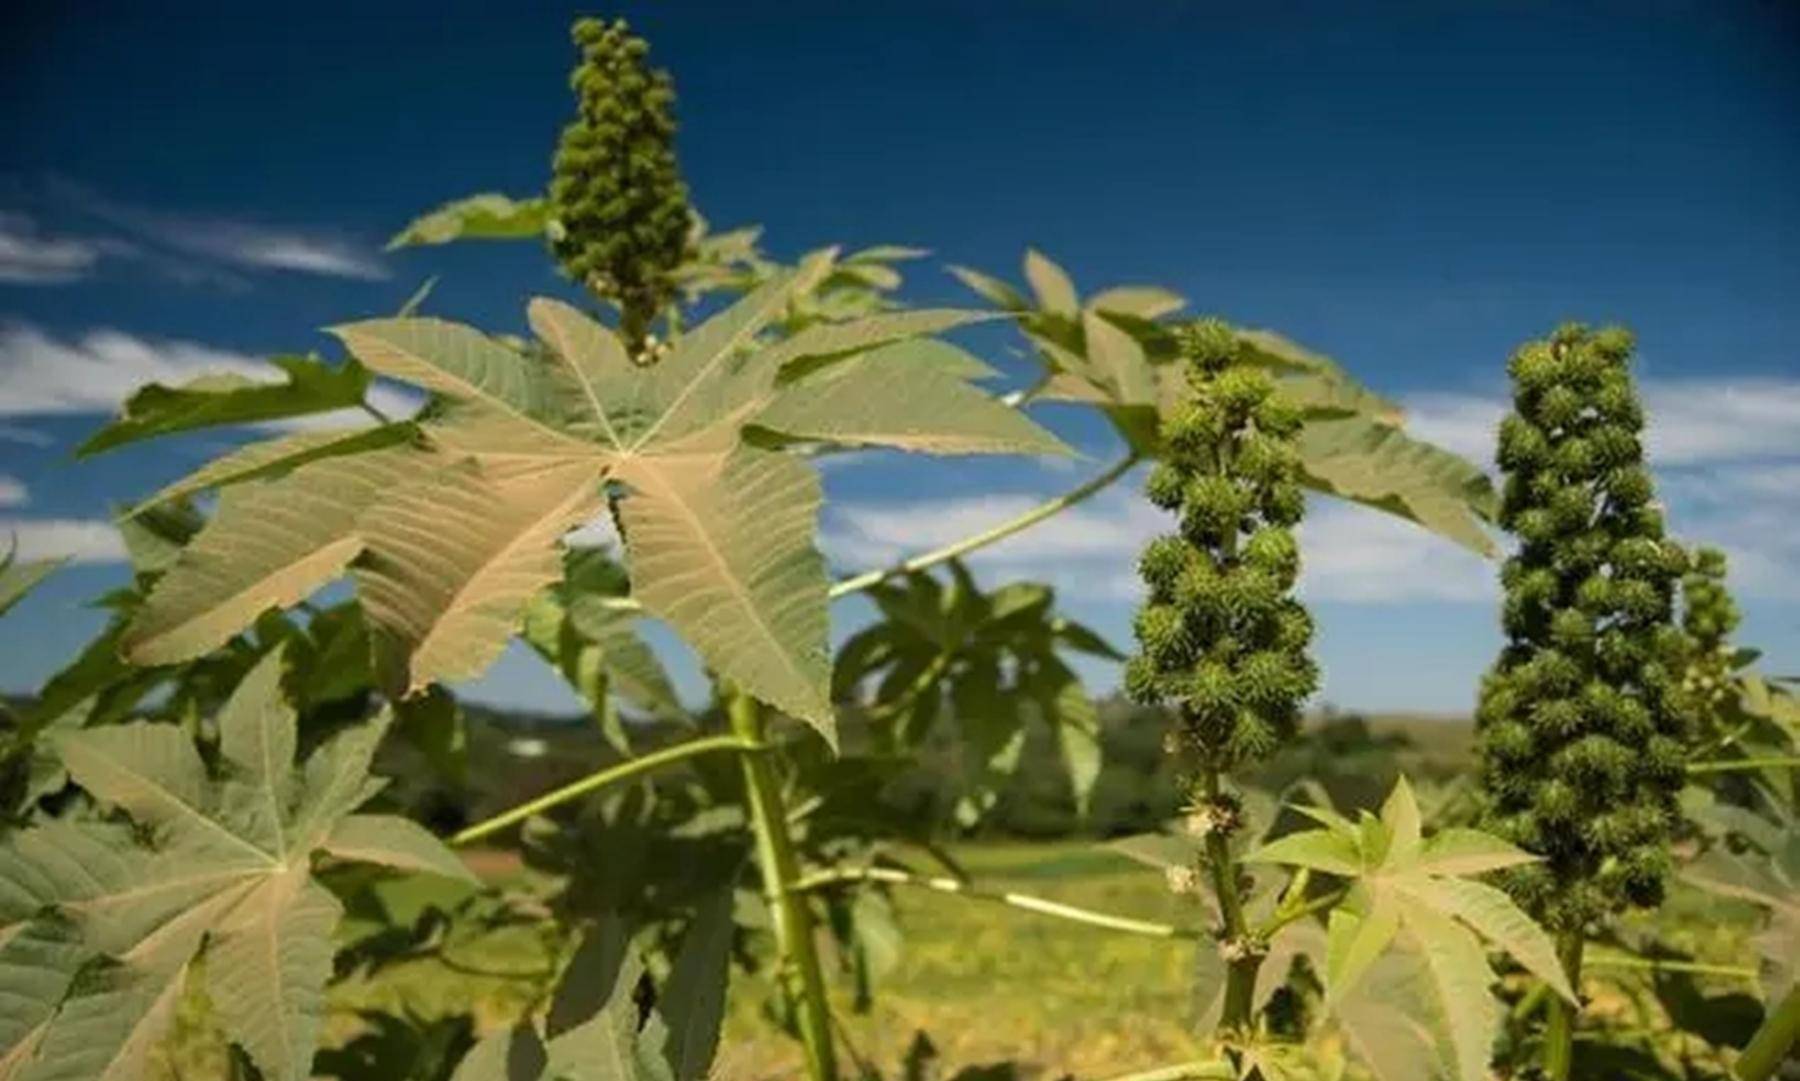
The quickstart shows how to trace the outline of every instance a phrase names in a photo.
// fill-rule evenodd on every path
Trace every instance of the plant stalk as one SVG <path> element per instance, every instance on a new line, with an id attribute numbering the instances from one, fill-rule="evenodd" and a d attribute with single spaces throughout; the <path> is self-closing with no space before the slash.
<path id="1" fill-rule="evenodd" d="M 1254 949 L 1238 885 L 1238 866 L 1231 853 L 1228 836 L 1215 829 L 1205 836 L 1206 863 L 1223 922 L 1223 943 L 1240 947 L 1240 955 L 1228 960 L 1226 986 L 1220 1025 L 1225 1030 L 1247 1029 L 1252 1021 L 1255 982 L 1263 955 Z M 1220 775 L 1215 768 L 1208 766 L 1203 770 L 1200 780 L 1201 794 L 1209 804 L 1216 803 L 1221 793 Z"/>
<path id="2" fill-rule="evenodd" d="M 680 744 L 644 755 L 601 770 L 467 828 L 451 837 L 448 842 L 454 846 L 470 844 L 552 808 L 587 795 L 599 789 L 701 754 L 724 750 L 751 752 L 763 749 L 760 743 L 734 735 L 708 737 Z"/>
<path id="3" fill-rule="evenodd" d="M 1800 984 L 1797 984 L 1767 1016 L 1733 1066 L 1734 1076 L 1741 1081 L 1766 1081 L 1773 1077 L 1800 1038 Z"/>
<path id="4" fill-rule="evenodd" d="M 873 570 L 839 581 L 830 588 L 829 596 L 834 599 L 869 588 L 889 578 L 923 570 L 995 543 L 1032 526 L 1100 492 L 1138 463 L 1140 457 L 1134 452 L 1127 455 L 1104 472 L 1060 496 L 1051 499 L 997 526 L 886 568 Z"/>
<path id="5" fill-rule="evenodd" d="M 1586 952 L 1583 963 L 1586 969 L 1602 968 L 1686 973 L 1752 980 L 1757 979 L 1757 971 L 1750 967 L 1649 957 L 1639 957 L 1620 950 L 1591 947 Z"/>
<path id="6" fill-rule="evenodd" d="M 765 755 L 744 755 L 740 758 L 755 835 L 757 856 L 767 902 L 770 908 L 783 978 L 797 1011 L 797 1023 L 806 1054 L 809 1081 L 837 1081 L 834 1040 L 827 990 L 815 941 L 813 915 L 805 894 L 799 888 L 799 869 L 788 828 L 788 815 L 777 781 Z M 766 726 L 758 703 L 749 695 L 733 691 L 727 706 L 734 735 L 744 743 L 762 745 Z"/>
<path id="7" fill-rule="evenodd" d="M 1557 995 L 1549 997 L 1543 1053 L 1544 1072 L 1548 1081 L 1568 1081 L 1571 1076 L 1575 1028 L 1579 1008 Z M 1571 987 L 1579 991 L 1585 937 L 1578 931 L 1564 933 L 1558 940 L 1558 954 Z"/>
<path id="8" fill-rule="evenodd" d="M 869 881 L 916 887 L 1004 905 L 1036 913 L 1112 930 L 1160 938 L 1197 939 L 1207 937 L 1199 930 L 1111 914 L 1066 904 L 1027 894 L 985 890 L 950 877 L 918 875 L 894 868 L 847 867 L 821 870 L 805 875 L 794 886 L 797 891 L 811 891 L 843 883 Z"/>

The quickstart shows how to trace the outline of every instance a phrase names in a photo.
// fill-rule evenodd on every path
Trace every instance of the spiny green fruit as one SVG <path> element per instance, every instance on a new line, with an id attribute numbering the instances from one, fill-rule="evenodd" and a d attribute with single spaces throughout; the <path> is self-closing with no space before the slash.
<path id="1" fill-rule="evenodd" d="M 1732 692 L 1736 663 L 1730 640 L 1742 617 L 1725 583 L 1727 563 L 1724 553 L 1714 548 L 1700 548 L 1694 553 L 1690 571 L 1682 580 L 1682 627 L 1687 637 L 1688 661 L 1681 687 L 1689 699 L 1700 737 L 1719 736 L 1720 715 Z"/>
<path id="2" fill-rule="evenodd" d="M 1126 666 L 1125 688 L 1138 702 L 1170 706 L 1179 720 L 1169 748 L 1198 769 L 1217 774 L 1266 755 L 1294 732 L 1303 702 L 1316 688 L 1317 670 L 1307 654 L 1313 623 L 1291 594 L 1300 565 L 1292 530 L 1305 506 L 1297 483 L 1300 465 L 1294 442 L 1301 415 L 1281 397 L 1268 374 L 1240 362 L 1240 344 L 1228 325 L 1207 319 L 1182 328 L 1177 334 L 1188 390 L 1185 400 L 1161 423 L 1164 456 L 1147 479 L 1148 498 L 1178 516 L 1179 532 L 1150 541 L 1139 563 L 1149 593 L 1134 622 L 1140 652 Z M 1235 819 L 1228 806 L 1209 807 L 1196 800 L 1196 811 L 1210 828 L 1228 830 Z"/>
<path id="3" fill-rule="evenodd" d="M 1507 885 L 1552 931 L 1572 932 L 1624 906 L 1658 904 L 1669 869 L 1668 842 L 1676 824 L 1688 706 L 1680 685 L 1688 650 L 1673 615 L 1673 592 L 1687 562 L 1685 551 L 1666 537 L 1642 451 L 1643 416 L 1629 367 L 1633 344 L 1628 331 L 1571 325 L 1517 350 L 1510 363 L 1515 408 L 1500 425 L 1497 461 L 1506 476 L 1498 521 L 1520 541 L 1502 568 L 1504 649 L 1483 684 L 1477 715 L 1486 810 L 1492 829 L 1545 860 L 1508 873 Z"/>
<path id="4" fill-rule="evenodd" d="M 558 231 L 553 234 L 552 251 L 570 276 L 621 307 L 621 333 L 636 353 L 642 353 L 653 319 L 676 296 L 672 273 L 682 264 L 688 246 L 691 212 L 674 150 L 673 85 L 668 73 L 647 67 L 648 43 L 631 33 L 626 23 L 584 19 L 575 22 L 572 35 L 583 56 L 570 79 L 577 101 L 577 117 L 564 130 L 554 157 L 549 199 Z"/>

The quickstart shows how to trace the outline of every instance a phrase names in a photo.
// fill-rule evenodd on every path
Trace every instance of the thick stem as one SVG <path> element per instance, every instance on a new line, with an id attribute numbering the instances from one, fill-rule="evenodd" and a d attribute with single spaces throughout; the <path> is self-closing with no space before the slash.
<path id="1" fill-rule="evenodd" d="M 764 892 L 771 912 L 782 977 L 792 1000 L 796 1003 L 798 1027 L 806 1053 L 809 1081 L 837 1081 L 833 1032 L 826 986 L 815 941 L 813 916 L 804 892 L 800 892 L 798 863 L 788 830 L 788 815 L 779 786 L 765 755 L 743 755 L 741 760 Z M 747 694 L 732 692 L 728 705 L 733 733 L 743 742 L 761 745 L 765 734 L 760 705 Z"/>
<path id="2" fill-rule="evenodd" d="M 449 843 L 458 846 L 472 843 L 562 804 L 585 796 L 597 790 L 694 756 L 720 750 L 759 751 L 761 744 L 735 736 L 715 736 L 683 743 L 638 757 L 596 772 L 528 802 L 491 817 L 452 836 Z"/>
<path id="3" fill-rule="evenodd" d="M 1595 946 L 1587 949 L 1582 963 L 1585 969 L 1617 969 L 1672 972 L 1755 980 L 1758 972 L 1752 967 L 1637 956 L 1618 950 Z"/>
<path id="4" fill-rule="evenodd" d="M 1106 929 L 1160 938 L 1197 939 L 1206 936 L 1197 930 L 1096 911 L 1027 894 L 986 890 L 950 877 L 917 875 L 895 868 L 849 867 L 816 871 L 803 876 L 794 888 L 801 891 L 809 891 L 849 882 L 870 881 L 917 887 L 1003 905 Z"/>
<path id="5" fill-rule="evenodd" d="M 1800 1037 L 1800 983 L 1767 1015 L 1734 1066 L 1734 1076 L 1743 1081 L 1765 1081 L 1774 1076 Z"/>
<path id="6" fill-rule="evenodd" d="M 1220 1024 L 1226 1030 L 1247 1029 L 1252 1019 L 1256 978 L 1263 956 L 1252 939 L 1244 913 L 1238 882 L 1239 868 L 1231 853 L 1227 833 L 1214 829 L 1205 837 L 1205 859 L 1223 922 L 1223 945 L 1233 947 L 1236 954 L 1228 962 L 1225 994 Z M 1209 805 L 1216 804 L 1221 792 L 1219 772 L 1209 765 L 1203 770 L 1200 780 L 1201 795 Z"/>
<path id="7" fill-rule="evenodd" d="M 1557 995 L 1549 998 L 1543 1053 L 1544 1072 L 1548 1081 L 1568 1081 L 1571 1075 L 1575 1029 L 1579 1008 Z M 1579 989 L 1585 939 L 1579 931 L 1565 932 L 1558 940 L 1558 954 L 1571 987 Z"/>

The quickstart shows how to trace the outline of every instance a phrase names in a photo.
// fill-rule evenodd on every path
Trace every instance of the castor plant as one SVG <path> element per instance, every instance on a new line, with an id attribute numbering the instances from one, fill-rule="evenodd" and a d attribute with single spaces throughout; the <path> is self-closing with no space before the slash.
<path id="1" fill-rule="evenodd" d="M 1669 843 L 1684 775 L 1685 702 L 1681 682 L 1686 643 L 1674 618 L 1673 595 L 1687 562 L 1684 550 L 1668 539 L 1643 450 L 1644 412 L 1629 368 L 1634 342 L 1628 331 L 1570 325 L 1520 348 L 1509 362 L 1514 408 L 1500 425 L 1497 460 L 1505 478 L 1498 522 L 1518 540 L 1502 567 L 1504 647 L 1482 686 L 1477 714 L 1482 781 L 1490 829 L 1544 859 L 1505 871 L 1505 886 L 1555 934 L 1571 983 L 1578 981 L 1585 930 L 1624 908 L 1659 904 L 1670 869 Z M 1573 1017 L 1567 1004 L 1553 1000 L 1543 1056 L 1550 1077 L 1568 1076 Z"/>
<path id="2" fill-rule="evenodd" d="M 1264 950 L 1243 917 L 1243 889 L 1229 850 L 1229 837 L 1240 827 L 1241 805 L 1223 786 L 1223 777 L 1239 765 L 1265 757 L 1295 731 L 1303 702 L 1317 686 L 1317 669 L 1307 653 L 1314 626 L 1305 608 L 1291 596 L 1300 561 L 1293 531 L 1304 510 L 1293 441 L 1302 421 L 1299 412 L 1279 395 L 1272 377 L 1239 362 L 1241 346 L 1230 327 L 1214 319 L 1185 325 L 1175 336 L 1188 387 L 1185 399 L 1161 423 L 1164 454 L 1147 479 L 1148 499 L 1178 516 L 1179 529 L 1148 544 L 1139 566 L 1148 594 L 1134 621 L 1139 650 L 1125 669 L 1126 689 L 1137 702 L 1169 707 L 1177 717 L 1168 746 L 1191 775 L 1187 828 L 1204 844 L 1203 864 L 1221 910 L 1220 949 L 1231 967 L 1222 1023 L 1227 1029 L 1248 1022 L 1255 975 Z"/>

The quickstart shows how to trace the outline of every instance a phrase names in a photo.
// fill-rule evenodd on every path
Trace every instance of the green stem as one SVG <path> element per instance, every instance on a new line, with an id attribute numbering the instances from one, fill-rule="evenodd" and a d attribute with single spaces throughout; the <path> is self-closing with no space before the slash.
<path id="1" fill-rule="evenodd" d="M 1773 756 L 1767 757 L 1751 758 L 1690 763 L 1686 768 L 1687 774 L 1694 775 L 1728 772 L 1750 771 L 1768 768 L 1800 768 L 1800 756 Z"/>
<path id="2" fill-rule="evenodd" d="M 1113 1077 L 1106 1081 L 1214 1081 L 1231 1081 L 1239 1076 L 1230 1063 L 1218 1060 L 1199 1060 Z"/>
<path id="3" fill-rule="evenodd" d="M 1571 1077 L 1574 1032 L 1579 1008 L 1557 995 L 1549 998 L 1543 1055 L 1544 1071 L 1548 1081 L 1567 1081 Z M 1578 931 L 1562 934 L 1558 942 L 1558 954 L 1571 986 L 1579 990 L 1583 956 L 1584 938 Z"/>
<path id="4" fill-rule="evenodd" d="M 985 890 L 950 877 L 918 875 L 894 868 L 848 867 L 820 870 L 805 875 L 793 887 L 800 891 L 810 891 L 844 883 L 868 881 L 910 886 L 1004 905 L 1040 914 L 1112 930 L 1160 938 L 1199 939 L 1206 937 L 1203 931 L 1101 912 L 1022 893 Z"/>
<path id="5" fill-rule="evenodd" d="M 799 880 L 798 862 L 788 830 L 788 816 L 779 787 L 766 755 L 743 755 L 741 761 L 764 891 L 771 913 L 782 973 L 797 1009 L 798 1026 L 807 1057 L 807 1071 L 810 1081 L 836 1081 L 835 1048 L 826 986 L 814 937 L 813 915 L 804 893 L 797 888 Z M 761 745 L 766 731 L 759 704 L 746 693 L 732 692 L 728 709 L 733 731 L 741 741 Z"/>
<path id="6" fill-rule="evenodd" d="M 724 750 L 749 752 L 761 749 L 761 743 L 738 736 L 714 736 L 679 744 L 632 759 L 596 772 L 530 801 L 491 817 L 450 837 L 450 844 L 460 846 L 482 839 L 531 817 L 610 785 L 697 755 Z"/>
<path id="7" fill-rule="evenodd" d="M 1758 977 L 1756 970 L 1749 967 L 1655 958 L 1638 957 L 1621 951 L 1597 947 L 1587 950 L 1583 965 L 1588 969 L 1597 968 L 1676 972 L 1754 980 Z"/>
<path id="8" fill-rule="evenodd" d="M 1093 496 L 1121 477 L 1142 459 L 1132 452 L 1094 478 L 999 525 L 885 568 L 871 570 L 838 581 L 828 589 L 828 598 L 833 600 L 868 589 L 892 577 L 921 571 L 1001 541 Z M 641 602 L 629 597 L 604 598 L 603 605 L 611 610 L 632 611 L 641 610 Z"/>
<path id="9" fill-rule="evenodd" d="M 1220 1023 L 1222 1029 L 1235 1030 L 1248 1028 L 1252 1019 L 1255 981 L 1262 959 L 1261 953 L 1248 949 L 1253 945 L 1238 886 L 1238 868 L 1225 833 L 1215 830 L 1205 836 L 1206 862 L 1223 921 L 1223 943 L 1237 945 L 1244 953 L 1228 962 L 1225 994 Z M 1210 766 L 1204 768 L 1200 780 L 1201 794 L 1208 805 L 1216 804 L 1220 795 L 1220 778 L 1217 770 Z"/>
<path id="10" fill-rule="evenodd" d="M 833 599 L 867 589 L 889 578 L 923 570 L 995 543 L 1032 526 L 1100 492 L 1138 463 L 1139 457 L 1134 451 L 1096 477 L 1001 524 L 958 541 L 901 562 L 889 568 L 873 570 L 840 581 L 831 587 L 828 595 Z"/>
<path id="11" fill-rule="evenodd" d="M 1766 1017 L 1734 1065 L 1734 1076 L 1741 1081 L 1765 1081 L 1774 1076 L 1800 1037 L 1800 985 L 1796 985 Z"/>
<path id="12" fill-rule="evenodd" d="M 1277 912 L 1258 931 L 1259 940 L 1266 940 L 1285 927 L 1292 923 L 1318 913 L 1335 907 L 1344 900 L 1348 893 L 1347 888 L 1324 894 L 1300 905 Z"/>

